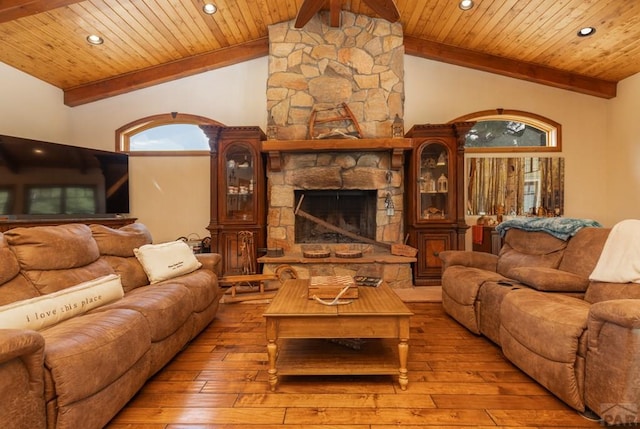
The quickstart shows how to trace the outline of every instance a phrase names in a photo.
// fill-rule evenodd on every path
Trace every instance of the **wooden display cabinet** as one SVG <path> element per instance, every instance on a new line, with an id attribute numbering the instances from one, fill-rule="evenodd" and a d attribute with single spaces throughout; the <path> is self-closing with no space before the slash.
<path id="1" fill-rule="evenodd" d="M 258 248 L 265 248 L 266 234 L 265 162 L 260 151 L 262 142 L 266 137 L 259 127 L 201 126 L 209 138 L 211 149 L 211 199 L 210 222 L 207 228 L 211 235 L 211 251 L 222 255 L 223 275 L 233 275 L 254 273 L 259 271 L 255 264 Z M 241 238 L 250 232 L 253 240 L 248 247 Z"/>
<path id="2" fill-rule="evenodd" d="M 441 271 L 442 263 L 439 257 L 439 253 L 446 250 L 463 250 L 465 246 L 465 235 L 468 228 L 465 221 L 464 188 L 464 149 L 465 137 L 474 124 L 472 121 L 448 124 L 433 124 L 415 125 L 405 135 L 413 140 L 413 149 L 406 166 L 408 173 L 406 177 L 407 199 L 406 221 L 410 244 L 418 249 L 417 261 L 413 268 L 414 284 L 418 286 L 437 285 L 441 284 Z"/>

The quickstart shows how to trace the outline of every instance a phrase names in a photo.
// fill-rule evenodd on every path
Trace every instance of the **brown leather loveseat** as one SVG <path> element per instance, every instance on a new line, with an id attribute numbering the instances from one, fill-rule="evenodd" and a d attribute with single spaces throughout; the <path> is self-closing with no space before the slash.
<path id="1" fill-rule="evenodd" d="M 196 255 L 201 267 L 176 277 L 150 284 L 147 273 L 134 254 L 134 249 L 153 243 L 145 225 L 135 223 L 119 229 L 113 229 L 100 225 L 89 226 L 80 224 L 12 229 L 0 235 L 0 307 L 5 308 L 20 305 L 59 294 L 95 279 L 109 278 L 120 286 L 120 297 L 102 305 L 95 304 L 104 297 L 100 291 L 79 302 L 63 301 L 52 310 L 34 311 L 25 315 L 30 320 L 69 310 L 92 302 L 95 308 L 39 330 L 27 329 L 0 329 L 0 426 L 14 428 L 100 428 L 106 425 L 143 385 L 145 381 L 164 366 L 214 319 L 221 296 L 217 278 L 220 262 L 220 254 Z"/>
<path id="2" fill-rule="evenodd" d="M 469 251 L 447 251 L 440 254 L 443 264 L 442 287 L 444 309 L 452 317 L 472 332 L 485 336 L 500 346 L 506 358 L 567 404 L 582 413 L 595 414 L 608 424 L 640 422 L 640 287 L 637 282 L 614 282 L 589 280 L 611 232 L 611 228 L 583 227 L 566 240 L 542 231 L 530 231 L 514 228 L 506 231 L 499 255 Z"/>

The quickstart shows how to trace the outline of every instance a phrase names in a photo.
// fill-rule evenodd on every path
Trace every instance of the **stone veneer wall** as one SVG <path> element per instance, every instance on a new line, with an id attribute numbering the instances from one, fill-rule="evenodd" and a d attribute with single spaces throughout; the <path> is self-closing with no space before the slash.
<path id="1" fill-rule="evenodd" d="M 404 93 L 404 52 L 402 24 L 342 11 L 340 28 L 331 27 L 324 23 L 327 14 L 319 13 L 301 29 L 294 28 L 294 21 L 271 25 L 269 29 L 270 50 L 269 75 L 267 86 L 267 107 L 269 116 L 277 127 L 277 140 L 307 139 L 312 110 L 332 109 L 346 102 L 359 124 L 364 138 L 391 137 L 391 125 L 396 114 L 403 119 Z"/>

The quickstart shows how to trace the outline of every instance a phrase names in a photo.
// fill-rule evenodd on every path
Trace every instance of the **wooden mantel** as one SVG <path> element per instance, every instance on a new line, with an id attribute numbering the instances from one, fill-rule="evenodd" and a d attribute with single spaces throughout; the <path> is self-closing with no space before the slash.
<path id="1" fill-rule="evenodd" d="M 374 139 L 329 139 L 307 140 L 267 140 L 262 142 L 262 152 L 268 153 L 269 159 L 269 169 L 272 171 L 281 171 L 282 165 L 281 153 L 303 152 L 338 152 L 391 151 L 391 168 L 397 170 L 401 168 L 403 164 L 403 152 L 412 149 L 412 139 L 408 138 L 376 138 Z"/>

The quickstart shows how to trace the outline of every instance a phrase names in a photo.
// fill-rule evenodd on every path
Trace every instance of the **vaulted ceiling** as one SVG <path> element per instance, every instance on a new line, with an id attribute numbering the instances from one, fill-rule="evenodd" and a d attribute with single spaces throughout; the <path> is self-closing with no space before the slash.
<path id="1" fill-rule="evenodd" d="M 377 17 L 392 18 L 395 11 L 383 8 L 388 1 L 374 0 L 213 0 L 218 10 L 214 15 L 203 14 L 203 0 L 0 0 L 0 61 L 62 89 L 66 105 L 74 106 L 179 78 L 268 55 L 268 25 L 293 20 L 302 23 L 305 17 L 298 14 L 320 11 L 330 25 L 338 26 L 340 10 Z M 405 37 L 406 54 L 486 71 L 605 98 L 615 98 L 617 82 L 640 72 L 640 0 L 475 0 L 475 7 L 466 12 L 457 7 L 457 0 L 394 0 Z M 596 33 L 589 37 L 577 37 L 578 30 L 586 26 L 596 27 Z M 105 40 L 102 45 L 89 45 L 85 38 L 90 34 L 97 34 Z"/>

